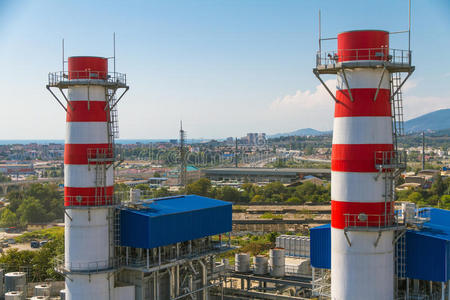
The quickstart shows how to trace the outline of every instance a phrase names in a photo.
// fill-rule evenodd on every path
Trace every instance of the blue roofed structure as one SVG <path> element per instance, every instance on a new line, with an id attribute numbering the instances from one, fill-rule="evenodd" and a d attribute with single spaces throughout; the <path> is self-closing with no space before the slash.
<path id="1" fill-rule="evenodd" d="M 424 227 L 419 230 L 408 230 L 405 235 L 406 239 L 406 276 L 404 277 L 424 280 L 445 282 L 450 279 L 450 211 L 436 208 L 429 208 L 430 220 L 422 225 Z"/>
<path id="2" fill-rule="evenodd" d="M 405 256 L 405 261 L 406 265 L 405 272 L 402 277 L 439 282 L 447 282 L 450 278 L 450 211 L 436 208 L 426 208 L 429 212 L 431 219 L 427 222 L 418 230 L 408 229 L 405 234 L 405 245 L 406 249 Z M 327 269 L 331 269 L 331 243 L 330 224 L 313 228 L 310 230 L 311 240 L 310 254 L 312 267 Z"/>
<path id="3" fill-rule="evenodd" d="M 330 269 L 331 263 L 331 228 L 330 224 L 320 226 L 316 227 L 310 229 L 310 251 L 311 265 L 316 268 Z"/>
<path id="4" fill-rule="evenodd" d="M 228 232 L 232 231 L 232 204 L 228 202 L 195 195 L 184 195 L 171 197 L 152 199 L 144 202 L 139 209 L 135 208 L 122 208 L 120 214 L 120 245 L 129 247 L 149 249 L 187 241 Z"/>

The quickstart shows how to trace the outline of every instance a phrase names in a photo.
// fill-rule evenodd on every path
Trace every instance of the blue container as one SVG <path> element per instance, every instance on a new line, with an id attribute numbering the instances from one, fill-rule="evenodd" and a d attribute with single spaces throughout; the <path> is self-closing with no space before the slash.
<path id="1" fill-rule="evenodd" d="M 194 195 L 180 196 L 154 199 L 152 203 L 144 204 L 145 209 L 122 209 L 120 216 L 120 234 L 121 246 L 150 249 L 156 247 L 163 246 L 228 232 L 232 230 L 232 204 L 227 202 Z"/>
<path id="2" fill-rule="evenodd" d="M 310 250 L 311 266 L 316 268 L 331 269 L 331 230 L 330 224 L 327 224 L 310 229 Z"/>

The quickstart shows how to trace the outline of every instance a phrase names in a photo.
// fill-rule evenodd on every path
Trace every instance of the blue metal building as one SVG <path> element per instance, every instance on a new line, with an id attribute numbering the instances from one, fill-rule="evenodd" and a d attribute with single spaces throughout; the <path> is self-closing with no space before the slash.
<path id="1" fill-rule="evenodd" d="M 129 247 L 149 249 L 201 238 L 214 235 L 226 233 L 232 231 L 232 204 L 227 202 L 195 195 L 188 195 L 184 196 L 178 196 L 155 199 L 142 204 L 139 209 L 129 208 L 123 208 L 120 213 L 120 245 Z"/>
<path id="2" fill-rule="evenodd" d="M 430 220 L 422 225 L 424 226 L 417 230 L 408 229 L 405 234 L 405 262 L 406 264 L 404 277 L 429 281 L 440 282 L 447 282 L 450 278 L 450 211 L 434 208 L 429 208 L 430 214 Z M 311 245 L 310 249 L 311 263 L 312 267 L 324 269 L 330 269 L 331 265 L 331 244 L 330 225 L 324 225 L 311 229 Z"/>

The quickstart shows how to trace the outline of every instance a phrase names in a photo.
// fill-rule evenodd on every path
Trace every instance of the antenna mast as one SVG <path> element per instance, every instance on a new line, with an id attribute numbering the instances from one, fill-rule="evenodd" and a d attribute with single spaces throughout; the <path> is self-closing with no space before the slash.
<path id="1" fill-rule="evenodd" d="M 182 121 L 180 121 L 180 170 L 180 185 L 186 188 L 186 153 L 185 142 L 186 134 L 182 127 Z"/>
<path id="2" fill-rule="evenodd" d="M 115 31 L 113 34 L 113 65 L 114 75 L 116 72 L 116 50 L 115 35 Z"/>
<path id="3" fill-rule="evenodd" d="M 410 48 L 411 32 L 411 0 L 409 0 L 409 16 L 408 33 L 408 53 L 410 53 Z"/>
<path id="4" fill-rule="evenodd" d="M 65 49 L 64 42 L 64 37 L 62 40 L 62 72 L 64 77 L 64 70 L 65 58 L 64 47 Z"/>
<path id="5" fill-rule="evenodd" d="M 319 8 L 319 56 L 321 52 L 321 11 Z"/>

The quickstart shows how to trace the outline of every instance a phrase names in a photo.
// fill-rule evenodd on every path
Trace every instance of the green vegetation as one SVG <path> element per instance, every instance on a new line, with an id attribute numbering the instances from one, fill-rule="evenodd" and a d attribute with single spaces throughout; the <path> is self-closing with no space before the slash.
<path id="1" fill-rule="evenodd" d="M 233 205 L 233 212 L 246 212 L 246 211 L 248 207 L 246 206 L 237 205 Z"/>
<path id="2" fill-rule="evenodd" d="M 433 179 L 433 183 L 431 189 L 426 189 L 418 188 L 401 191 L 398 191 L 396 194 L 398 201 L 404 201 L 413 202 L 421 206 L 431 206 L 438 207 L 446 209 L 450 209 L 450 178 L 446 178 L 445 181 L 438 173 Z"/>
<path id="3" fill-rule="evenodd" d="M 34 239 L 47 239 L 48 242 L 36 251 L 9 249 L 4 252 L 0 257 L 0 264 L 4 264 L 5 272 L 19 271 L 24 267 L 30 267 L 32 281 L 38 282 L 48 280 L 46 279 L 57 280 L 63 280 L 62 276 L 54 271 L 54 258 L 64 253 L 64 228 L 59 227 L 57 228 L 45 229 L 43 230 L 25 234 L 16 238 L 16 241 L 21 242 L 30 241 Z"/>
<path id="4" fill-rule="evenodd" d="M 273 182 L 261 187 L 250 183 L 244 183 L 240 189 L 229 187 L 212 187 L 211 183 L 207 178 L 202 178 L 186 187 L 186 194 L 193 194 L 215 198 L 236 203 L 246 203 L 250 202 L 257 203 L 278 203 L 301 204 L 308 202 L 315 203 L 328 203 L 330 200 L 330 186 L 322 186 L 307 182 L 296 187 L 286 187 L 279 182 Z"/>
<path id="5" fill-rule="evenodd" d="M 0 183 L 5 182 L 10 182 L 11 180 L 11 178 L 2 174 L 0 174 Z"/>
<path id="6" fill-rule="evenodd" d="M 9 200 L 9 205 L 5 208 L 2 209 L 0 217 L 0 226 L 7 227 L 20 225 L 24 226 L 31 223 L 42 223 L 54 221 L 56 219 L 62 219 L 64 215 L 62 194 L 58 190 L 57 184 L 32 184 L 23 191 L 13 191 L 9 193 L 6 198 Z"/>
<path id="7" fill-rule="evenodd" d="M 265 212 L 264 214 L 259 217 L 263 219 L 282 220 L 283 218 L 283 216 L 278 214 L 273 214 L 269 212 Z"/>
<path id="8" fill-rule="evenodd" d="M 64 227 L 53 227 L 45 229 L 29 232 L 27 232 L 15 238 L 16 242 L 20 243 L 29 242 L 33 240 L 52 240 L 64 235 Z"/>
<path id="9" fill-rule="evenodd" d="M 248 234 L 242 237 L 238 236 L 231 236 L 231 244 L 234 246 L 238 246 L 239 248 L 232 250 L 220 255 L 218 258 L 225 258 L 229 259 L 231 265 L 234 263 L 234 257 L 236 253 L 249 253 L 253 256 L 258 255 L 267 255 L 270 249 L 275 248 L 276 237 L 280 234 L 273 232 L 261 236 Z"/>

